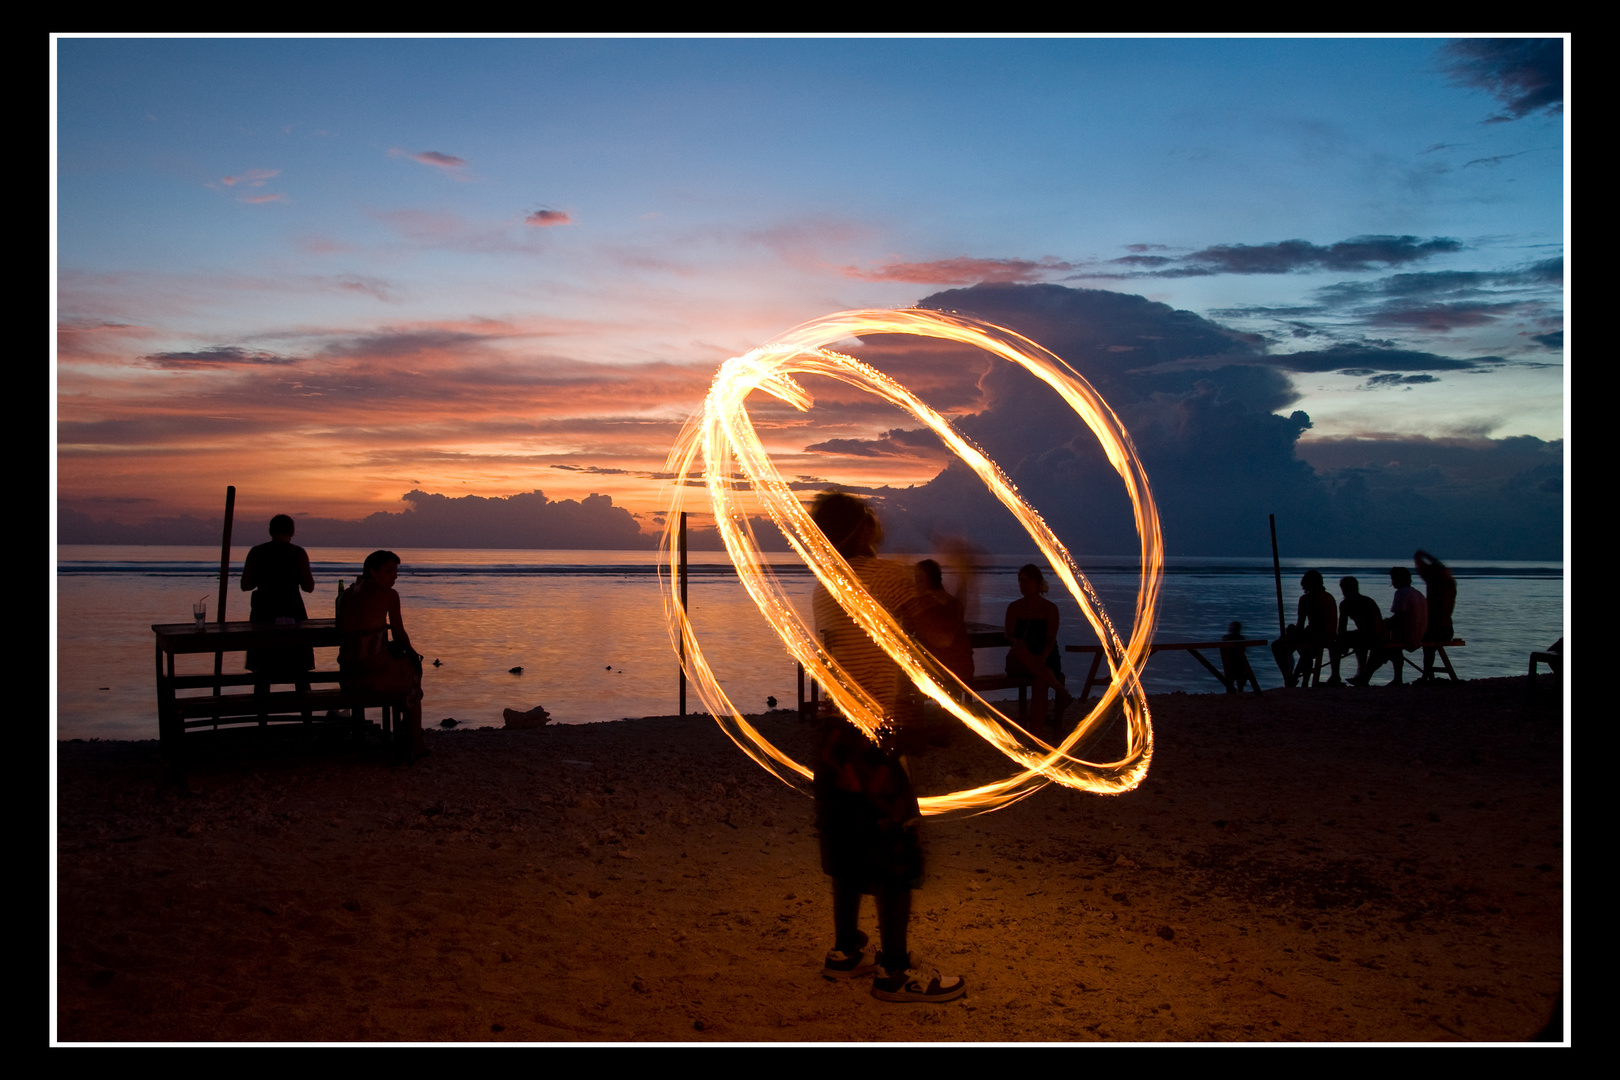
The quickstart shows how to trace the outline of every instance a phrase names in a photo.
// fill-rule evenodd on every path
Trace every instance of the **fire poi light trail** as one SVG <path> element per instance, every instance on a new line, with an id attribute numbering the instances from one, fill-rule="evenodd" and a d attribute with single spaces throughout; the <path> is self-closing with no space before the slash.
<path id="1" fill-rule="evenodd" d="M 743 717 L 718 684 L 678 598 L 673 536 L 698 459 L 716 525 L 743 585 L 796 660 L 824 687 L 832 703 L 874 741 L 887 723 L 882 706 L 846 674 L 789 600 L 759 549 L 740 492 L 750 492 L 820 582 L 922 692 L 1009 758 L 1021 771 L 995 784 L 918 799 L 923 815 L 990 811 L 1027 796 L 1050 782 L 1107 795 L 1132 789 L 1145 777 L 1152 754 L 1151 718 L 1139 675 L 1150 649 L 1164 553 L 1157 512 L 1141 462 L 1120 420 L 1087 381 L 1054 354 L 1011 330 L 952 314 L 926 310 L 839 312 L 799 325 L 776 342 L 726 361 L 718 370 L 702 408 L 687 424 L 668 459 L 673 481 L 663 546 L 670 559 L 664 601 L 674 644 L 684 639 L 687 677 L 724 732 L 761 766 L 793 787 L 812 777 L 812 771 L 775 747 Z M 1112 677 L 1107 690 L 1064 741 L 1051 747 L 975 694 L 905 632 L 894 616 L 869 595 L 849 565 L 820 532 L 764 451 L 746 407 L 747 396 L 758 389 L 806 412 L 814 402 L 793 376 L 822 375 L 874 393 L 922 421 L 980 477 L 1030 534 L 1099 637 Z M 1132 501 L 1140 544 L 1140 579 L 1130 640 L 1124 643 L 1067 550 L 996 465 L 940 415 L 898 383 L 861 361 L 826 348 L 842 339 L 877 333 L 931 337 L 972 345 L 1025 368 L 1062 396 L 1094 433 Z M 1116 715 L 1122 715 L 1125 746 L 1115 760 L 1090 761 L 1076 750 Z"/>

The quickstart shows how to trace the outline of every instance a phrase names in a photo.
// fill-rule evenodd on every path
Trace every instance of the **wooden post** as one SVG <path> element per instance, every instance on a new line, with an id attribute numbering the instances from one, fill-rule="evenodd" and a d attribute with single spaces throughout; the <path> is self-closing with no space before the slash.
<path id="1" fill-rule="evenodd" d="M 234 485 L 227 486 L 222 542 L 220 568 L 220 579 L 217 609 L 217 622 L 223 627 L 226 617 L 229 584 L 230 552 L 233 523 L 235 491 Z M 222 672 L 223 652 L 215 652 L 214 673 L 218 677 Z M 216 685 L 213 693 L 218 696 L 223 688 Z"/>
<path id="2" fill-rule="evenodd" d="M 680 515 L 677 546 L 679 604 L 683 622 L 679 639 L 679 700 L 678 707 L 679 715 L 684 717 L 687 712 L 686 700 L 687 682 L 684 668 L 686 659 L 685 642 L 685 620 L 687 612 L 688 560 L 687 524 L 687 515 L 683 510 Z"/>
<path id="3" fill-rule="evenodd" d="M 1286 633 L 1286 619 L 1280 572 L 1280 563 L 1275 526 L 1275 515 L 1268 515 L 1269 520 L 1274 569 L 1274 573 L 1280 634 Z"/>

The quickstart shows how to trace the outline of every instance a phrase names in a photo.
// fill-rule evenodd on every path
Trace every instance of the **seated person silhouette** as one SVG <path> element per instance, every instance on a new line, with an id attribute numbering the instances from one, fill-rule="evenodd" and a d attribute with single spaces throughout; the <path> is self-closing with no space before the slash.
<path id="1" fill-rule="evenodd" d="M 339 661 L 341 686 L 345 691 L 399 694 L 405 701 L 403 729 L 395 732 L 400 756 L 408 763 L 427 755 L 421 724 L 421 657 L 414 652 L 402 623 L 400 597 L 393 587 L 398 577 L 400 558 L 391 551 L 377 550 L 366 557 L 363 574 L 355 586 L 345 591 L 338 605 L 337 626 L 340 637 Z"/>
<path id="2" fill-rule="evenodd" d="M 961 589 L 956 596 L 944 589 L 941 566 L 932 558 L 917 562 L 915 569 L 915 582 L 920 596 L 937 607 L 940 630 L 932 636 L 925 631 L 919 631 L 919 638 L 925 647 L 966 686 L 970 686 L 974 673 L 973 652 L 966 627 L 965 606 L 960 597 Z"/>
<path id="3" fill-rule="evenodd" d="M 1420 549 L 1414 553 L 1414 564 L 1425 585 L 1428 622 L 1423 638 L 1423 665 L 1422 682 L 1434 682 L 1433 666 L 1437 648 L 1450 642 L 1454 636 L 1453 617 L 1457 588 L 1454 576 L 1446 566 L 1424 550 Z"/>
<path id="4" fill-rule="evenodd" d="M 1303 593 L 1298 603 L 1296 621 L 1285 629 L 1283 634 L 1272 646 L 1273 653 L 1288 687 L 1295 687 L 1303 676 L 1309 684 L 1322 650 L 1331 646 L 1337 634 L 1337 604 L 1326 589 L 1320 572 L 1313 569 L 1305 572 L 1300 581 Z M 1295 652 L 1299 657 L 1297 668 L 1292 663 Z"/>
<path id="5" fill-rule="evenodd" d="M 250 599 L 250 622 L 275 624 L 284 620 L 304 620 L 308 618 L 301 592 L 313 592 L 314 585 L 309 558 L 305 549 L 291 542 L 295 532 L 295 522 L 289 515 L 277 514 L 269 523 L 270 541 L 251 548 L 244 562 L 240 580 L 240 589 L 253 592 Z M 289 649 L 253 649 L 246 651 L 245 666 L 261 678 L 254 684 L 257 694 L 267 693 L 271 682 L 293 682 L 301 692 L 309 688 L 304 674 L 315 667 L 313 649 L 305 647 Z"/>
<path id="6" fill-rule="evenodd" d="M 1387 620 L 1388 646 L 1370 652 L 1368 664 L 1364 672 L 1350 680 L 1355 685 L 1369 686 L 1371 676 L 1385 661 L 1393 663 L 1394 676 L 1389 685 L 1403 686 L 1404 652 L 1420 648 L 1427 626 L 1427 607 L 1425 597 L 1411 586 L 1411 572 L 1403 566 L 1393 566 L 1389 570 L 1392 587 L 1395 591 L 1390 615 Z"/>
<path id="7" fill-rule="evenodd" d="M 1057 643 L 1060 617 L 1058 607 L 1045 597 L 1049 587 L 1040 568 L 1034 564 L 1027 564 L 1018 571 L 1018 583 L 1022 596 L 1007 607 L 1004 630 L 1009 646 L 1005 669 L 1008 676 L 1032 679 L 1032 698 L 1030 714 L 1030 731 L 1038 736 L 1046 726 L 1047 703 L 1046 692 L 1050 688 L 1054 693 L 1055 707 L 1052 724 L 1053 731 L 1060 730 L 1062 713 L 1074 699 L 1066 690 L 1061 663 L 1061 651 Z"/>
<path id="8" fill-rule="evenodd" d="M 1343 600 L 1339 607 L 1338 635 L 1330 650 L 1332 661 L 1332 674 L 1328 685 L 1342 685 L 1340 666 L 1343 657 L 1353 653 L 1357 661 L 1357 676 L 1362 672 L 1372 651 L 1386 646 L 1387 629 L 1379 607 L 1373 599 L 1360 593 L 1358 578 L 1347 576 L 1340 579 L 1341 592 Z"/>

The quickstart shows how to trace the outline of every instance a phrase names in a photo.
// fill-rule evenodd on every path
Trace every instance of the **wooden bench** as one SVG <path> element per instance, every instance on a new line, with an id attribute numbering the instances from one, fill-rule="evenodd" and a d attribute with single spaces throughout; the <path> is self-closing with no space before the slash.
<path id="1" fill-rule="evenodd" d="M 1435 648 L 1437 657 L 1451 681 L 1455 682 L 1459 680 L 1447 655 L 1446 649 L 1465 647 L 1467 643 L 1463 640 L 1455 638 L 1443 643 L 1429 642 L 1423 646 Z M 1419 655 L 1418 660 L 1402 652 L 1403 660 L 1422 676 L 1421 647 L 1415 650 Z"/>
<path id="2" fill-rule="evenodd" d="M 1016 688 L 1019 693 L 1019 716 L 1027 715 L 1029 693 L 1034 681 L 1027 676 L 1017 676 L 998 672 L 975 675 L 969 685 L 975 693 L 981 695 L 999 690 Z M 968 625 L 968 637 L 970 645 L 974 650 L 1009 647 L 1003 629 L 986 624 L 973 623 Z M 799 714 L 802 720 L 816 716 L 821 706 L 818 683 L 810 679 L 809 694 L 806 698 L 806 677 L 803 664 L 797 665 Z"/>
<path id="3" fill-rule="evenodd" d="M 1166 651 L 1184 651 L 1190 654 L 1230 691 L 1241 691 L 1241 678 L 1235 685 L 1219 670 L 1204 657 L 1199 650 L 1215 650 L 1235 648 L 1241 650 L 1251 647 L 1265 647 L 1269 643 L 1263 639 L 1244 639 L 1188 642 L 1154 642 L 1150 647 L 1149 656 Z M 1077 653 L 1089 653 L 1093 656 L 1089 671 L 1078 700 L 1086 701 L 1093 686 L 1106 686 L 1110 681 L 1109 677 L 1099 677 L 1098 673 L 1103 657 L 1103 647 L 1099 645 L 1066 645 L 1066 652 Z M 1256 681 L 1252 686 L 1256 695 L 1261 691 Z"/>
<path id="4" fill-rule="evenodd" d="M 177 692 L 173 700 L 173 718 L 182 731 L 203 728 L 218 729 L 221 725 L 254 724 L 261 727 L 282 723 L 366 725 L 365 711 L 378 708 L 383 732 L 391 736 L 396 715 L 404 706 L 403 696 L 341 690 L 339 671 L 309 671 L 295 684 L 303 688 L 287 691 L 221 693 L 225 687 L 260 686 L 258 675 L 196 676 L 174 676 L 170 686 Z M 178 692 L 192 689 L 210 689 L 215 693 L 182 697 Z M 269 685 L 286 685 L 273 679 Z"/>
<path id="5" fill-rule="evenodd" d="M 248 623 L 153 625 L 156 641 L 156 684 L 160 741 L 165 754 L 178 764 L 183 758 L 183 738 L 188 731 L 255 726 L 261 729 L 299 725 L 308 730 L 337 727 L 367 730 L 366 710 L 379 709 L 382 731 L 392 737 L 405 707 L 404 695 L 343 690 L 336 670 L 313 670 L 268 678 L 252 673 L 177 675 L 174 658 L 183 654 L 222 654 L 257 649 L 335 648 L 339 642 L 334 620 L 308 620 L 290 627 Z M 227 692 L 237 687 L 250 687 L 249 692 Z M 294 686 L 293 690 L 269 690 L 284 685 Z"/>

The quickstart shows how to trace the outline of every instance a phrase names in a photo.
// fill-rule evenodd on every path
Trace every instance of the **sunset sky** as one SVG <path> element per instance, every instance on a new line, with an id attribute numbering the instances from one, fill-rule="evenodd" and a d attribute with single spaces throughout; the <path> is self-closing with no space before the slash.
<path id="1" fill-rule="evenodd" d="M 405 492 L 501 497 L 538 489 L 554 500 L 604 493 L 652 530 L 665 454 L 720 363 L 811 317 L 849 308 L 910 306 L 943 291 L 990 283 L 1110 290 L 1192 313 L 1209 340 L 1226 333 L 1241 363 L 1275 383 L 1247 409 L 1310 416 L 1294 452 L 1318 473 L 1419 460 L 1458 483 L 1472 462 L 1534 451 L 1543 492 L 1553 493 L 1564 435 L 1565 42 L 1386 39 L 59 39 L 56 43 L 58 494 L 61 510 L 131 524 L 166 515 L 218 515 L 225 484 L 237 485 L 242 512 L 351 519 L 401 509 Z M 838 395 L 801 419 L 763 410 L 761 423 L 785 473 L 855 485 L 926 484 L 944 464 L 930 446 L 905 447 L 914 421 Z M 981 365 L 932 359 L 907 369 L 956 415 L 988 417 L 995 401 Z M 1094 327 L 1091 355 L 1065 355 L 1082 373 L 1163 334 L 1113 338 Z M 1052 290 L 979 290 L 1015 314 Z M 1242 397 L 1229 377 L 1214 375 L 1174 391 Z M 1209 369 L 1206 344 L 1155 362 Z"/>

